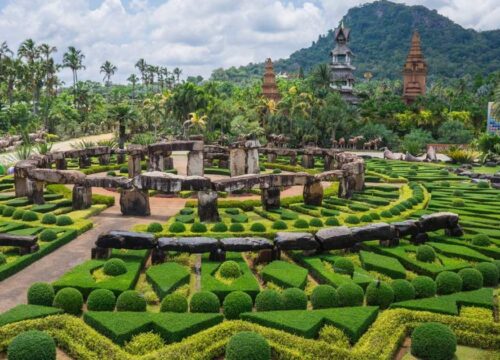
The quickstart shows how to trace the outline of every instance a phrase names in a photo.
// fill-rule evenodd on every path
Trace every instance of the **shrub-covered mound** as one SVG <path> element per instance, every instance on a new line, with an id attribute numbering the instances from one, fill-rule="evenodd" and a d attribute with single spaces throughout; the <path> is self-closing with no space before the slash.
<path id="1" fill-rule="evenodd" d="M 39 240 L 46 242 L 49 242 L 54 240 L 57 239 L 57 235 L 55 231 L 50 229 L 46 229 L 42 231 L 39 236 Z"/>
<path id="2" fill-rule="evenodd" d="M 397 279 L 397 280 L 392 281 L 391 286 L 394 292 L 394 302 L 404 301 L 409 300 L 411 300 L 415 298 L 415 290 L 413 286 L 409 281 L 402 279 Z"/>
<path id="3" fill-rule="evenodd" d="M 499 281 L 499 273 L 498 269 L 496 265 L 490 262 L 482 262 L 477 264 L 476 263 L 476 268 L 481 274 L 483 278 L 483 285 L 486 286 L 497 286 Z"/>
<path id="4" fill-rule="evenodd" d="M 245 331 L 236 334 L 231 337 L 226 347 L 225 358 L 227 360 L 271 360 L 271 350 L 269 345 L 266 340 L 262 335 L 252 332 Z"/>
<path id="5" fill-rule="evenodd" d="M 339 301 L 337 292 L 333 286 L 329 285 L 317 285 L 313 290 L 311 297 L 311 302 L 314 309 L 319 309 L 337 307 L 339 306 Z"/>
<path id="6" fill-rule="evenodd" d="M 160 312 L 171 312 L 182 313 L 187 312 L 188 308 L 188 302 L 185 296 L 177 293 L 167 295 L 161 302 L 161 307 Z"/>
<path id="7" fill-rule="evenodd" d="M 354 265 L 352 261 L 346 258 L 341 257 L 335 260 L 333 265 L 334 271 L 342 274 L 346 274 L 350 276 L 352 276 L 354 272 Z"/>
<path id="8" fill-rule="evenodd" d="M 124 349 L 129 353 L 135 355 L 144 355 L 159 349 L 164 346 L 164 342 L 161 336 L 158 334 L 150 332 L 145 333 L 141 333 L 133 336 L 131 340 L 125 345 Z"/>
<path id="9" fill-rule="evenodd" d="M 229 260 L 222 263 L 219 268 L 219 275 L 224 278 L 228 279 L 232 279 L 237 278 L 241 275 L 241 271 L 239 266 L 238 263 L 232 260 Z"/>
<path id="10" fill-rule="evenodd" d="M 126 311 L 139 312 L 146 311 L 147 303 L 143 296 L 134 290 L 127 290 L 119 295 L 116 304 L 116 311 Z"/>
<path id="11" fill-rule="evenodd" d="M 244 226 L 240 223 L 232 223 L 229 228 L 229 231 L 232 232 L 243 232 L 244 230 Z"/>
<path id="12" fill-rule="evenodd" d="M 71 225 L 73 224 L 73 220 L 68 216 L 66 215 L 62 215 L 58 217 L 57 218 L 56 224 L 59 226 L 66 226 Z"/>
<path id="13" fill-rule="evenodd" d="M 82 310 L 83 304 L 83 297 L 81 292 L 74 288 L 68 287 L 62 289 L 58 291 L 55 297 L 53 302 L 53 306 L 60 308 L 65 312 L 74 315 L 80 315 Z"/>
<path id="14" fill-rule="evenodd" d="M 298 288 L 287 288 L 282 292 L 283 306 L 284 310 L 303 310 L 307 309 L 307 297 L 304 291 Z"/>
<path id="15" fill-rule="evenodd" d="M 219 223 L 214 224 L 211 230 L 211 231 L 216 232 L 225 232 L 229 229 L 228 228 L 226 224 L 222 222 L 217 222 Z"/>
<path id="16" fill-rule="evenodd" d="M 35 282 L 29 288 L 27 296 L 28 304 L 37 305 L 48 306 L 52 306 L 54 300 L 55 294 L 54 290 L 51 284 L 42 282 Z"/>
<path id="17" fill-rule="evenodd" d="M 22 220 L 28 222 L 30 222 L 38 220 L 38 216 L 36 212 L 28 210 L 23 213 Z"/>
<path id="18" fill-rule="evenodd" d="M 251 225 L 250 230 L 254 232 L 264 232 L 266 231 L 266 227 L 262 223 L 256 222 Z"/>
<path id="19" fill-rule="evenodd" d="M 272 229 L 278 230 L 282 230 L 287 229 L 287 225 L 284 221 L 280 220 L 276 220 L 272 225 Z"/>
<path id="20" fill-rule="evenodd" d="M 463 291 L 467 291 L 480 289 L 483 285 L 483 276 L 479 270 L 470 268 L 459 270 L 458 274 L 462 279 L 463 283 L 462 288 Z"/>
<path id="21" fill-rule="evenodd" d="M 436 257 L 435 251 L 434 250 L 431 246 L 427 245 L 419 245 L 417 249 L 416 256 L 417 260 L 424 262 L 428 262 L 431 263 L 435 261 Z"/>
<path id="22" fill-rule="evenodd" d="M 411 335 L 411 354 L 420 359 L 439 360 L 449 360 L 453 358 L 456 351 L 457 344 L 457 340 L 455 335 L 450 328 L 440 323 L 434 323 L 430 322 L 419 325 L 413 331 Z"/>
<path id="23" fill-rule="evenodd" d="M 436 280 L 437 293 L 440 295 L 445 295 L 455 293 L 461 291 L 462 287 L 462 279 L 457 273 L 449 271 L 443 271 L 437 275 Z"/>
<path id="24" fill-rule="evenodd" d="M 56 216 L 54 214 L 48 213 L 49 214 L 44 214 L 41 221 L 43 225 L 44 224 L 55 224 L 57 220 Z"/>
<path id="25" fill-rule="evenodd" d="M 299 229 L 308 228 L 309 226 L 308 222 L 306 220 L 302 219 L 297 219 L 294 223 L 294 227 Z"/>
<path id="26" fill-rule="evenodd" d="M 90 311 L 113 311 L 115 307 L 116 302 L 116 298 L 115 294 L 111 291 L 107 289 L 94 289 L 89 295 L 87 299 L 87 309 Z"/>
<path id="27" fill-rule="evenodd" d="M 240 314 L 244 312 L 248 312 L 252 311 L 253 304 L 251 296 L 244 292 L 240 291 L 233 291 L 224 298 L 223 305 L 223 310 L 224 314 L 227 319 L 239 319 Z"/>
<path id="28" fill-rule="evenodd" d="M 155 233 L 162 232 L 163 230 L 163 228 L 161 224 L 157 222 L 153 222 L 148 225 L 147 230 L 148 232 Z"/>
<path id="29" fill-rule="evenodd" d="M 283 300 L 281 294 L 275 290 L 271 289 L 266 289 L 257 294 L 255 301 L 255 304 L 257 311 L 266 311 L 283 310 Z"/>
<path id="30" fill-rule="evenodd" d="M 173 233 L 181 233 L 185 231 L 186 229 L 185 225 L 183 223 L 179 222 L 173 222 L 169 227 L 169 231 Z"/>
<path id="31" fill-rule="evenodd" d="M 107 260 L 105 264 L 104 265 L 103 270 L 106 275 L 112 276 L 116 276 L 121 275 L 127 272 L 126 266 L 125 262 L 121 259 L 117 258 L 112 258 L 108 260 Z"/>
<path id="32" fill-rule="evenodd" d="M 437 290 L 436 285 L 433 279 L 427 276 L 418 276 L 412 280 L 412 284 L 415 290 L 415 298 L 424 298 L 431 297 L 435 296 Z"/>
<path id="33" fill-rule="evenodd" d="M 366 290 L 366 294 L 367 304 L 370 305 L 378 306 L 382 309 L 387 309 L 394 299 L 394 292 L 391 286 L 384 282 L 377 281 L 369 284 Z"/>
<path id="34" fill-rule="evenodd" d="M 489 246 L 491 243 L 491 241 L 488 235 L 482 234 L 476 234 L 472 239 L 472 244 L 476 246 Z"/>
<path id="35" fill-rule="evenodd" d="M 7 351 L 7 356 L 9 360 L 56 360 L 56 346 L 54 341 L 50 335 L 42 331 L 34 330 L 29 330 L 21 333 L 14 338 L 9 345 Z"/>
<path id="36" fill-rule="evenodd" d="M 364 297 L 364 293 L 362 287 L 356 284 L 352 283 L 347 283 L 349 284 L 344 284 L 337 288 L 337 293 L 339 298 L 339 302 L 340 306 L 359 306 L 363 305 Z"/>
<path id="37" fill-rule="evenodd" d="M 194 313 L 218 313 L 220 309 L 220 302 L 218 297 L 214 293 L 207 291 L 202 291 L 194 294 L 191 299 L 190 304 L 190 311 Z"/>

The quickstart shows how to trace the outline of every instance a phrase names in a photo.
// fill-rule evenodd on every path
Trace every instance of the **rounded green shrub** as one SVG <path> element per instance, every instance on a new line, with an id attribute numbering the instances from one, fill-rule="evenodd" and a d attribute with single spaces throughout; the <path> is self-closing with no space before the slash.
<path id="1" fill-rule="evenodd" d="M 226 318 L 230 320 L 239 319 L 241 313 L 248 312 L 252 312 L 253 302 L 251 296 L 246 293 L 242 291 L 233 291 L 226 296 L 223 302 L 223 312 Z"/>
<path id="2" fill-rule="evenodd" d="M 404 301 L 409 300 L 411 300 L 415 298 L 415 290 L 412 284 L 408 281 L 404 279 L 397 279 L 391 282 L 391 284 L 394 294 L 394 302 Z"/>
<path id="3" fill-rule="evenodd" d="M 205 224 L 198 222 L 194 222 L 191 226 L 191 232 L 196 233 L 203 233 L 207 232 L 207 228 Z"/>
<path id="4" fill-rule="evenodd" d="M 223 262 L 220 266 L 218 270 L 220 276 L 224 278 L 231 279 L 237 278 L 241 275 L 241 271 L 240 267 L 237 262 L 236 262 L 232 260 L 228 260 L 228 261 Z"/>
<path id="5" fill-rule="evenodd" d="M 378 306 L 382 309 L 388 308 L 390 304 L 394 301 L 394 292 L 391 286 L 384 282 L 376 281 L 369 284 L 366 290 L 366 299 L 368 305 Z"/>
<path id="6" fill-rule="evenodd" d="M 408 175 L 411 176 L 417 176 L 417 171 L 413 170 L 409 170 L 411 171 L 408 171 Z"/>
<path id="7" fill-rule="evenodd" d="M 190 215 L 194 213 L 194 209 L 192 208 L 184 208 L 180 210 L 180 214 L 183 215 Z"/>
<path id="8" fill-rule="evenodd" d="M 28 210 L 23 213 L 22 220 L 28 222 L 36 221 L 38 220 L 38 216 L 36 212 Z"/>
<path id="9" fill-rule="evenodd" d="M 107 174 L 107 176 L 111 176 L 113 177 L 117 176 L 116 172 L 114 171 L 108 171 Z"/>
<path id="10" fill-rule="evenodd" d="M 462 288 L 463 291 L 467 291 L 480 289 L 483 285 L 483 277 L 480 271 L 476 269 L 470 268 L 459 270 L 458 274 L 462 279 L 463 283 Z"/>
<path id="11" fill-rule="evenodd" d="M 441 295 L 445 295 L 455 293 L 461 291 L 462 287 L 462 279 L 457 273 L 450 271 L 443 271 L 437 275 L 436 280 L 437 294 Z"/>
<path id="12" fill-rule="evenodd" d="M 370 213 L 369 216 L 370 216 L 372 220 L 380 220 L 381 218 L 381 216 L 377 213 Z"/>
<path id="13" fill-rule="evenodd" d="M 317 285 L 313 290 L 311 297 L 311 301 L 313 309 L 319 309 L 337 307 L 339 306 L 339 301 L 337 292 L 333 286 L 329 285 Z"/>
<path id="14" fill-rule="evenodd" d="M 186 229 L 185 225 L 183 223 L 179 222 L 175 221 L 177 222 L 173 222 L 169 227 L 169 231 L 173 233 L 181 233 L 185 231 Z"/>
<path id="15" fill-rule="evenodd" d="M 380 214 L 382 218 L 389 218 L 393 216 L 391 212 L 389 210 L 385 210 L 380 213 Z"/>
<path id="16" fill-rule="evenodd" d="M 333 267 L 335 272 L 343 274 L 346 274 L 352 277 L 352 276 L 354 272 L 354 266 L 353 262 L 349 259 L 341 257 L 338 257 L 334 262 Z"/>
<path id="17" fill-rule="evenodd" d="M 116 311 L 124 311 L 139 312 L 146 311 L 147 303 L 144 297 L 138 292 L 134 290 L 126 290 L 119 295 L 117 299 L 116 306 Z"/>
<path id="18" fill-rule="evenodd" d="M 427 322 L 417 326 L 413 331 L 411 335 L 411 354 L 419 359 L 438 360 L 453 360 L 457 345 L 457 340 L 455 335 L 449 327 L 440 323 Z"/>
<path id="19" fill-rule="evenodd" d="M 416 256 L 417 260 L 419 261 L 431 263 L 435 261 L 436 257 L 436 254 L 434 250 L 431 246 L 427 245 L 421 245 L 417 247 Z"/>
<path id="20" fill-rule="evenodd" d="M 281 169 L 277 168 L 275 169 L 273 169 L 272 172 L 274 174 L 279 174 L 283 171 Z"/>
<path id="21" fill-rule="evenodd" d="M 18 220 L 22 219 L 23 216 L 25 211 L 21 209 L 17 209 L 13 212 L 12 217 L 12 219 Z"/>
<path id="22" fill-rule="evenodd" d="M 464 195 L 463 191 L 459 190 L 460 189 L 455 189 L 453 192 L 453 196 L 460 197 L 462 197 Z"/>
<path id="23" fill-rule="evenodd" d="M 449 188 L 451 185 L 449 181 L 443 181 L 438 184 L 442 187 L 446 187 Z"/>
<path id="24" fill-rule="evenodd" d="M 54 298 L 53 305 L 55 307 L 60 308 L 65 312 L 70 314 L 79 316 L 81 314 L 84 301 L 81 292 L 74 288 L 67 287 L 58 291 Z"/>
<path id="25" fill-rule="evenodd" d="M 51 213 L 46 213 L 48 214 L 44 214 L 41 221 L 43 225 L 44 224 L 55 224 L 57 220 L 56 216 L 55 215 Z"/>
<path id="26" fill-rule="evenodd" d="M 2 216 L 7 217 L 8 217 L 12 216 L 15 210 L 15 208 L 11 206 L 5 206 L 2 211 Z"/>
<path id="27" fill-rule="evenodd" d="M 128 172 L 128 166 L 121 166 L 119 170 L 120 173 L 123 174 L 127 174 Z"/>
<path id="28" fill-rule="evenodd" d="M 283 230 L 288 228 L 287 224 L 283 221 L 281 220 L 276 220 L 278 221 L 274 221 L 272 225 L 272 229 L 279 230 Z"/>
<path id="29" fill-rule="evenodd" d="M 254 232 L 265 232 L 266 230 L 266 226 L 259 222 L 256 222 L 251 225 L 250 230 Z"/>
<path id="30" fill-rule="evenodd" d="M 477 187 L 481 189 L 488 189 L 490 186 L 488 181 L 480 181 L 477 183 Z"/>
<path id="31" fill-rule="evenodd" d="M 168 312 L 183 313 L 187 312 L 188 308 L 188 302 L 186 297 L 180 294 L 176 293 L 172 293 L 165 296 L 161 303 L 160 312 Z"/>
<path id="32" fill-rule="evenodd" d="M 214 224 L 211 230 L 213 232 L 225 232 L 229 229 L 228 228 L 226 224 L 222 222 L 217 222 L 219 223 Z"/>
<path id="33" fill-rule="evenodd" d="M 229 231 L 232 232 L 243 232 L 244 230 L 244 226 L 240 223 L 232 223 L 229 228 Z"/>
<path id="34" fill-rule="evenodd" d="M 69 216 L 65 215 L 60 215 L 62 216 L 58 216 L 57 219 L 56 224 L 59 226 L 65 226 L 72 225 L 73 223 L 73 221 Z"/>
<path id="35" fill-rule="evenodd" d="M 299 229 L 308 228 L 309 226 L 308 222 L 306 220 L 302 219 L 297 219 L 294 223 L 294 227 Z"/>
<path id="36" fill-rule="evenodd" d="M 298 288 L 286 288 L 282 293 L 283 305 L 283 309 L 288 310 L 303 310 L 307 309 L 307 296 L 304 291 Z"/>
<path id="37" fill-rule="evenodd" d="M 389 209 L 389 212 L 393 215 L 395 216 L 400 215 L 401 211 L 400 209 L 396 207 L 391 207 L 393 208 Z"/>
<path id="38" fill-rule="evenodd" d="M 87 299 L 87 309 L 90 311 L 113 311 L 115 307 L 116 301 L 116 297 L 114 293 L 110 290 L 106 289 L 94 289 L 89 295 Z"/>
<path id="39" fill-rule="evenodd" d="M 340 223 L 337 218 L 333 217 L 330 217 L 326 219 L 325 224 L 329 226 L 339 226 L 340 224 Z"/>
<path id="40" fill-rule="evenodd" d="M 52 306 L 54 300 L 55 294 L 54 289 L 51 284 L 42 282 L 34 282 L 28 290 L 27 297 L 28 304 L 37 305 L 48 306 Z"/>
<path id="41" fill-rule="evenodd" d="M 345 222 L 349 224 L 358 224 L 360 223 L 360 219 L 357 216 L 353 215 L 349 215 L 345 218 Z"/>
<path id="42" fill-rule="evenodd" d="M 496 265 L 490 262 L 483 262 L 476 264 L 475 268 L 480 272 L 483 278 L 483 285 L 485 286 L 494 287 L 498 285 L 499 279 L 499 273 L 498 269 Z"/>
<path id="43" fill-rule="evenodd" d="M 445 169 L 441 169 L 439 172 L 439 174 L 444 176 L 449 175 L 449 172 Z"/>
<path id="44" fill-rule="evenodd" d="M 103 270 L 106 275 L 112 276 L 116 276 L 121 275 L 127 272 L 126 264 L 122 259 L 116 258 L 111 258 L 105 262 L 104 267 L 103 265 Z"/>
<path id="45" fill-rule="evenodd" d="M 412 280 L 412 284 L 415 290 L 415 298 L 424 298 L 431 297 L 435 296 L 437 289 L 436 284 L 433 279 L 427 276 L 417 276 Z"/>
<path id="46" fill-rule="evenodd" d="M 371 216 L 369 214 L 365 214 L 360 217 L 361 222 L 371 222 L 372 220 Z"/>
<path id="47" fill-rule="evenodd" d="M 322 223 L 321 219 L 317 218 L 312 218 L 309 223 L 310 226 L 315 227 L 322 227 L 323 225 L 323 221 Z"/>
<path id="48" fill-rule="evenodd" d="M 7 263 L 7 259 L 3 252 L 0 252 L 0 265 L 2 265 L 6 263 Z"/>
<path id="49" fill-rule="evenodd" d="M 472 244 L 476 246 L 489 246 L 491 243 L 491 241 L 488 235 L 484 234 L 476 234 L 472 239 Z"/>
<path id="50" fill-rule="evenodd" d="M 452 206 L 455 207 L 464 207 L 465 205 L 465 203 L 463 199 L 453 199 L 452 202 Z"/>
<path id="51" fill-rule="evenodd" d="M 158 334 L 151 332 L 144 333 L 135 334 L 130 341 L 126 343 L 124 349 L 129 353 L 133 355 L 145 355 L 161 348 L 165 345 L 162 337 Z"/>
<path id="52" fill-rule="evenodd" d="M 8 360 L 56 360 L 56 344 L 50 335 L 45 332 L 37 330 L 30 330 L 28 331 L 22 332 L 13 339 L 8 346 L 7 351 L 7 356 Z"/>
<path id="53" fill-rule="evenodd" d="M 263 336 L 254 332 L 245 331 L 237 333 L 231 337 L 226 347 L 225 354 L 225 360 L 271 360 L 271 350 L 269 344 Z"/>
<path id="54" fill-rule="evenodd" d="M 148 232 L 155 233 L 162 232 L 163 230 L 163 228 L 161 224 L 157 222 L 153 222 L 148 225 L 147 230 Z"/>
<path id="55" fill-rule="evenodd" d="M 257 311 L 266 311 L 283 310 L 283 300 L 281 294 L 275 290 L 271 289 L 265 289 L 257 295 L 255 300 L 255 304 Z"/>
<path id="56" fill-rule="evenodd" d="M 193 313 L 218 313 L 220 309 L 220 302 L 218 297 L 212 292 L 206 291 L 202 291 L 194 294 L 191 299 L 190 304 L 190 311 Z"/>
<path id="57" fill-rule="evenodd" d="M 338 287 L 337 292 L 339 300 L 339 306 L 359 306 L 363 305 L 364 297 L 364 293 L 362 287 L 354 283 L 348 283 L 342 285 Z"/>
<path id="58" fill-rule="evenodd" d="M 50 229 L 46 229 L 42 231 L 39 236 L 39 240 L 46 242 L 49 242 L 54 240 L 57 239 L 57 235 L 55 231 Z"/>
<path id="59" fill-rule="evenodd" d="M 410 166 L 410 169 L 415 170 L 417 170 L 419 168 L 418 165 L 414 164 Z"/>

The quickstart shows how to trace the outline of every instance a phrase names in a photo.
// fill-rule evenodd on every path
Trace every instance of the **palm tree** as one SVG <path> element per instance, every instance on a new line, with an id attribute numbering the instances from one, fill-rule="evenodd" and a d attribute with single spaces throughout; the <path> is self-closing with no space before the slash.
<path id="1" fill-rule="evenodd" d="M 330 68 L 328 64 L 319 64 L 314 70 L 312 76 L 313 84 L 319 87 L 326 88 L 330 87 L 331 79 L 331 73 Z"/>
<path id="2" fill-rule="evenodd" d="M 146 85 L 146 72 L 147 64 L 143 58 L 141 58 L 136 62 L 135 66 L 139 71 L 141 75 L 142 84 L 145 85 Z"/>
<path id="3" fill-rule="evenodd" d="M 12 56 L 13 54 L 13 53 L 8 46 L 6 41 L 5 41 L 0 44 L 0 63 L 2 60 L 2 58 L 6 57 Z"/>
<path id="4" fill-rule="evenodd" d="M 118 147 L 123 150 L 125 142 L 127 122 L 132 121 L 136 119 L 136 114 L 133 107 L 127 102 L 123 102 L 111 105 L 109 110 L 109 114 L 110 118 L 118 122 Z"/>
<path id="5" fill-rule="evenodd" d="M 36 60 L 35 59 L 39 57 L 40 53 L 40 51 L 33 40 L 32 39 L 28 39 L 21 43 L 21 44 L 18 50 L 18 56 L 21 58 L 26 58 L 26 59 L 28 63 L 32 63 Z"/>
<path id="6" fill-rule="evenodd" d="M 190 118 L 184 122 L 183 126 L 184 130 L 184 137 L 186 137 L 186 130 L 189 129 L 194 128 L 199 130 L 202 131 L 206 128 L 206 123 L 208 119 L 207 115 L 200 116 L 196 113 L 194 112 L 189 114 Z"/>
<path id="7" fill-rule="evenodd" d="M 139 80 L 139 79 L 135 74 L 131 74 L 127 79 L 127 81 L 131 83 L 132 87 L 132 98 L 135 99 L 135 87 Z"/>
<path id="8" fill-rule="evenodd" d="M 105 61 L 101 67 L 100 68 L 100 73 L 104 73 L 104 76 L 103 81 L 105 81 L 105 86 L 110 86 L 111 82 L 111 76 L 114 75 L 117 70 L 117 67 L 108 61 Z"/>
<path id="9" fill-rule="evenodd" d="M 45 75 L 45 82 L 46 90 L 47 94 L 51 93 L 55 84 L 54 77 L 56 71 L 58 67 L 54 62 L 53 57 L 52 59 L 51 54 L 57 52 L 57 48 L 55 46 L 51 46 L 45 43 L 39 46 L 39 50 L 41 54 L 44 58 Z"/>
<path id="10" fill-rule="evenodd" d="M 182 74 L 182 70 L 180 68 L 176 67 L 175 69 L 174 67 L 173 74 L 174 74 L 176 78 L 176 82 L 179 83 L 180 75 Z"/>
<path id="11" fill-rule="evenodd" d="M 80 51 L 82 50 L 78 50 L 73 46 L 69 46 L 67 52 L 63 56 L 63 62 L 62 66 L 70 68 L 72 70 L 73 78 L 73 86 L 75 96 L 76 94 L 76 85 L 78 81 L 77 72 L 78 70 L 85 69 L 85 67 L 83 64 L 83 60 L 86 56 Z"/>

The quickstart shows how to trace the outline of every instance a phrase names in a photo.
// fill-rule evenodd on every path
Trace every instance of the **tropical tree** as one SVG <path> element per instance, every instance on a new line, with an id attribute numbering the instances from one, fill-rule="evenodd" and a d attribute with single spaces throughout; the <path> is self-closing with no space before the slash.
<path id="1" fill-rule="evenodd" d="M 200 116 L 200 115 L 195 112 L 189 114 L 189 119 L 185 121 L 183 125 L 184 131 L 184 137 L 188 137 L 187 136 L 186 130 L 193 129 L 200 132 L 205 130 L 207 121 L 208 119 L 207 115 Z"/>
<path id="2" fill-rule="evenodd" d="M 105 83 L 105 85 L 109 87 L 111 84 L 111 76 L 113 76 L 117 70 L 117 67 L 110 62 L 106 61 L 101 65 L 100 69 L 100 73 L 104 73 L 104 76 L 103 80 Z"/>
<path id="3" fill-rule="evenodd" d="M 146 61 L 142 58 L 136 62 L 135 66 L 138 70 L 140 73 L 141 78 L 142 82 L 143 85 L 147 85 L 147 80 L 146 73 L 147 65 Z"/>
<path id="4" fill-rule="evenodd" d="M 77 72 L 80 70 L 85 69 L 83 62 L 85 55 L 81 51 L 77 49 L 73 46 L 69 46 L 67 52 L 63 56 L 63 62 L 62 67 L 66 67 L 71 69 L 73 77 L 73 85 L 74 93 L 76 96 L 76 86 L 78 79 Z"/>
<path id="5" fill-rule="evenodd" d="M 127 80 L 132 86 L 132 98 L 135 99 L 135 89 L 137 82 L 138 84 L 139 79 L 135 74 L 131 74 L 127 79 Z"/>
<path id="6" fill-rule="evenodd" d="M 126 139 L 126 128 L 128 123 L 137 119 L 137 115 L 133 107 L 129 103 L 124 101 L 119 103 L 110 105 L 108 113 L 109 117 L 118 124 L 118 147 L 123 150 Z"/>
<path id="7" fill-rule="evenodd" d="M 330 68 L 328 64 L 320 64 L 313 70 L 312 77 L 312 81 L 314 86 L 322 88 L 327 88 L 330 86 L 331 80 L 331 73 Z"/>

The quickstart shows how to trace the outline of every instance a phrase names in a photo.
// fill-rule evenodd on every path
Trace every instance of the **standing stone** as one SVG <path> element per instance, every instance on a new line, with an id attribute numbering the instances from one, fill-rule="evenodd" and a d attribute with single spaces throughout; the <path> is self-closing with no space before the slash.
<path id="1" fill-rule="evenodd" d="M 275 153 L 268 153 L 267 156 L 267 160 L 269 163 L 273 163 L 276 162 L 277 156 L 277 154 Z"/>
<path id="2" fill-rule="evenodd" d="M 334 164 L 334 158 L 330 155 L 325 155 L 324 158 L 324 171 L 328 171 L 333 170 L 335 169 Z"/>
<path id="3" fill-rule="evenodd" d="M 258 149 L 260 146 L 259 140 L 249 140 L 245 142 L 246 158 L 246 174 L 260 174 L 259 158 L 259 154 Z"/>
<path id="4" fill-rule="evenodd" d="M 128 162 L 128 174 L 129 178 L 133 178 L 141 173 L 141 160 L 140 155 L 129 155 Z"/>
<path id="5" fill-rule="evenodd" d="M 201 222 L 216 222 L 220 221 L 220 218 L 218 210 L 217 200 L 218 196 L 216 191 L 210 190 L 205 191 L 198 191 L 198 214 Z"/>
<path id="6" fill-rule="evenodd" d="M 341 178 L 340 179 L 339 184 L 339 188 L 338 197 L 340 198 L 344 198 L 349 199 L 352 197 L 354 189 L 355 183 L 355 179 L 351 176 L 346 176 Z"/>
<path id="7" fill-rule="evenodd" d="M 72 195 L 72 204 L 73 210 L 81 210 L 86 209 L 91 207 L 92 203 L 92 187 L 81 185 L 74 185 Z"/>
<path id="8" fill-rule="evenodd" d="M 265 188 L 261 189 L 261 200 L 263 208 L 267 211 L 270 210 L 275 209 L 279 209 L 280 207 L 280 188 L 278 187 L 271 187 L 269 188 Z"/>
<path id="9" fill-rule="evenodd" d="M 296 153 L 294 153 L 290 155 L 290 165 L 295 166 L 297 165 L 297 157 Z"/>
<path id="10" fill-rule="evenodd" d="M 303 189 L 303 193 L 304 203 L 307 205 L 321 206 L 322 205 L 323 195 L 324 193 L 323 188 L 320 181 L 315 181 L 313 182 L 305 185 Z"/>
<path id="11" fill-rule="evenodd" d="M 27 196 L 28 192 L 28 173 L 29 169 L 36 167 L 31 162 L 27 161 L 19 161 L 14 167 L 14 177 L 15 193 L 16 197 L 23 197 Z"/>
<path id="12" fill-rule="evenodd" d="M 79 158 L 79 167 L 82 168 L 87 168 L 91 166 L 91 158 L 85 155 L 80 157 Z"/>
<path id="13" fill-rule="evenodd" d="M 231 148 L 230 151 L 230 169 L 231 177 L 239 176 L 245 174 L 246 166 L 246 153 L 244 149 L 240 148 Z"/>
<path id="14" fill-rule="evenodd" d="M 173 159 L 170 155 L 165 157 L 164 158 L 164 168 L 165 170 L 169 170 L 174 169 L 174 163 Z"/>
<path id="15" fill-rule="evenodd" d="M 137 189 L 136 187 L 131 189 L 121 189 L 120 194 L 120 206 L 122 215 L 143 216 L 149 216 L 150 212 L 149 195 L 147 191 Z"/>
<path id="16" fill-rule="evenodd" d="M 99 156 L 99 164 L 104 166 L 109 164 L 110 162 L 110 154 L 104 154 Z"/>
<path id="17" fill-rule="evenodd" d="M 34 204 L 39 205 L 43 204 L 45 203 L 44 196 L 44 182 L 42 181 L 33 181 L 28 179 L 27 182 L 27 196 L 29 201 Z"/>
<path id="18" fill-rule="evenodd" d="M 204 176 L 203 157 L 203 151 L 190 151 L 188 154 L 187 172 L 187 176 Z"/>
<path id="19" fill-rule="evenodd" d="M 67 168 L 67 162 L 65 158 L 63 156 L 63 158 L 55 160 L 56 168 L 58 170 L 66 170 Z"/>
<path id="20" fill-rule="evenodd" d="M 307 168 L 305 169 L 310 169 L 314 168 L 314 156 L 309 154 L 303 154 L 302 159 L 302 167 Z"/>
<path id="21" fill-rule="evenodd" d="M 427 148 L 426 160 L 433 162 L 438 161 L 435 149 L 433 146 L 429 146 L 428 150 Z"/>

